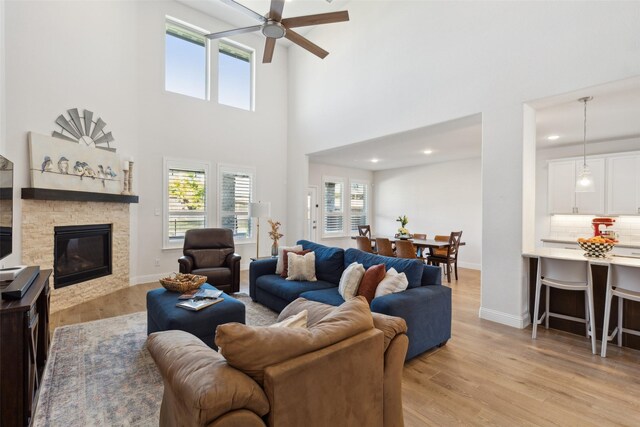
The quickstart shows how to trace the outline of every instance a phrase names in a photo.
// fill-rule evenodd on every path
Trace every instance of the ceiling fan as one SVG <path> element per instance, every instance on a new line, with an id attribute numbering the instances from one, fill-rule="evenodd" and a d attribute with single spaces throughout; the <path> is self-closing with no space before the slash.
<path id="1" fill-rule="evenodd" d="M 349 21 L 348 11 L 342 11 L 287 18 L 281 18 L 285 0 L 271 0 L 270 9 L 267 15 L 263 16 L 233 0 L 220 0 L 224 3 L 260 21 L 259 25 L 218 32 L 206 35 L 210 39 L 216 39 L 260 30 L 266 39 L 263 59 L 263 63 L 271 63 L 275 47 L 276 40 L 284 37 L 321 58 L 325 58 L 329 53 L 291 29 L 292 28 L 324 24 Z"/>

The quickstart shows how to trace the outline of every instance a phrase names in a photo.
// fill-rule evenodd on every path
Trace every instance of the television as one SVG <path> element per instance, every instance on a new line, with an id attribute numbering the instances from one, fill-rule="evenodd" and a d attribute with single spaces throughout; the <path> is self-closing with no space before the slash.
<path id="1" fill-rule="evenodd" d="M 13 215 L 13 175 L 14 163 L 0 154 L 0 259 L 3 259 L 12 253 Z"/>

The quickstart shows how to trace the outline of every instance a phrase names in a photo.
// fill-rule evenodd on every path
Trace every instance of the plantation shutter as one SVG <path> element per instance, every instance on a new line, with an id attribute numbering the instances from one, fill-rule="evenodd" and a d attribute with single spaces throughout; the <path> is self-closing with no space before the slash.
<path id="1" fill-rule="evenodd" d="M 233 229 L 234 237 L 241 238 L 250 238 L 252 234 L 251 219 L 249 215 L 249 207 L 252 197 L 253 176 L 249 173 L 237 172 L 225 170 L 221 173 L 221 224 L 223 228 Z"/>
<path id="2" fill-rule="evenodd" d="M 357 232 L 359 225 L 364 225 L 368 224 L 367 212 L 368 208 L 368 186 L 363 183 L 357 183 L 351 182 L 350 201 L 350 222 L 351 226 L 350 230 L 353 232 Z"/>
<path id="3" fill-rule="evenodd" d="M 324 184 L 324 233 L 340 233 L 344 232 L 343 223 L 344 212 L 343 203 L 344 184 L 339 181 L 326 181 Z"/>
<path id="4" fill-rule="evenodd" d="M 202 228 L 206 227 L 207 210 L 206 189 L 206 175 L 205 170 L 201 169 L 189 170 L 185 169 L 169 168 L 168 173 L 168 233 L 169 239 L 180 239 L 184 238 L 185 232 L 190 229 Z"/>

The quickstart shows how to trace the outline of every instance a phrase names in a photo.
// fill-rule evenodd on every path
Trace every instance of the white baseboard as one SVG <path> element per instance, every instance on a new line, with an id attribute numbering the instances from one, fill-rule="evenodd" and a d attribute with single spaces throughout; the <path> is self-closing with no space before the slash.
<path id="1" fill-rule="evenodd" d="M 170 276 L 173 272 L 166 272 L 160 273 L 140 276 L 130 277 L 130 286 L 132 286 L 145 283 L 156 282 L 160 279 L 166 277 Z"/>
<path id="2" fill-rule="evenodd" d="M 477 270 L 481 270 L 481 264 L 475 263 L 459 262 L 458 265 L 461 269 L 462 268 Z"/>
<path id="3" fill-rule="evenodd" d="M 517 316 L 510 314 L 482 307 L 481 307 L 479 311 L 479 316 L 480 318 L 509 326 L 520 329 L 527 327 L 530 323 L 530 317 L 528 312 L 523 314 L 522 316 Z"/>

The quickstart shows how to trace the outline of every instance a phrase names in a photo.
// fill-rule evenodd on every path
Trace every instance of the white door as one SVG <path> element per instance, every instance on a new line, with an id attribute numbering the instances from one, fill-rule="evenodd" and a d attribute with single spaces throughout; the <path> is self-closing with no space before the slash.
<path id="1" fill-rule="evenodd" d="M 577 209 L 575 213 L 582 214 L 588 214 L 601 215 L 605 213 L 605 159 L 587 159 L 587 165 L 591 171 L 595 186 L 595 192 L 579 192 L 575 193 L 576 207 Z M 578 174 L 582 171 L 583 161 L 576 161 L 576 174 L 572 182 L 574 189 Z"/>
<path id="2" fill-rule="evenodd" d="M 315 242 L 317 241 L 317 228 L 318 214 L 317 187 L 308 187 L 305 200 L 305 222 L 304 239 Z"/>

